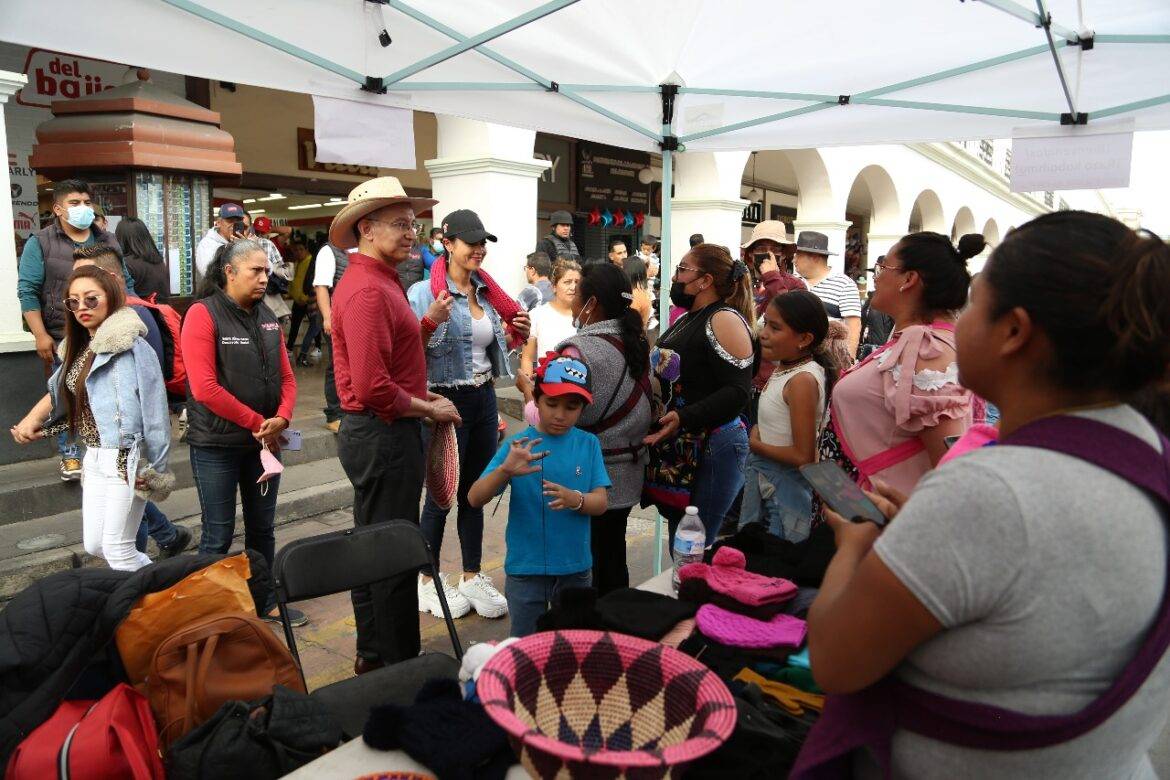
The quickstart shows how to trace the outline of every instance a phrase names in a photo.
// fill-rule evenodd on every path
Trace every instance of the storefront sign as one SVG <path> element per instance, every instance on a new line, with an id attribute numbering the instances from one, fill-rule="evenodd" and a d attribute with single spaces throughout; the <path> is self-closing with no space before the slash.
<path id="1" fill-rule="evenodd" d="M 578 211 L 588 211 L 592 208 L 649 212 L 650 187 L 638 182 L 638 172 L 650 164 L 650 157 L 648 153 L 583 142 L 578 143 L 577 201 L 576 206 Z"/>
<path id="2" fill-rule="evenodd" d="M 535 143 L 534 158 L 550 161 L 551 167 L 544 171 L 538 181 L 538 201 L 562 204 L 571 204 L 572 195 L 570 166 L 571 162 L 572 145 L 571 140 L 537 133 Z"/>
<path id="3" fill-rule="evenodd" d="M 25 150 L 10 150 L 8 156 L 9 173 L 11 182 L 11 198 L 15 233 L 17 237 L 26 238 L 39 229 L 38 200 L 35 175 L 28 163 L 30 153 Z"/>
<path id="4" fill-rule="evenodd" d="M 40 49 L 31 49 L 27 56 L 24 71 L 28 78 L 28 85 L 17 93 L 17 103 L 28 106 L 50 107 L 52 101 L 70 99 L 90 95 L 119 86 L 127 69 L 127 65 Z"/>
<path id="5" fill-rule="evenodd" d="M 300 170 L 364 176 L 370 178 L 379 176 L 379 169 L 375 167 L 360 165 L 337 163 L 322 163 L 316 161 L 316 146 L 313 128 L 298 128 L 298 166 Z"/>

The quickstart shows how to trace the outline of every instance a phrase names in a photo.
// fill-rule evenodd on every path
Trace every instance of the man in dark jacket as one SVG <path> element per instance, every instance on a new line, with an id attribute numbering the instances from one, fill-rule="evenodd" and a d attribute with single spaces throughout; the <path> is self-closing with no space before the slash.
<path id="1" fill-rule="evenodd" d="M 555 265 L 556 260 L 560 258 L 569 258 L 579 263 L 583 260 L 581 254 L 571 236 L 573 223 L 572 215 L 567 211 L 554 211 L 550 218 L 552 232 L 537 243 L 536 251 L 545 253 Z"/>
<path id="2" fill-rule="evenodd" d="M 33 730 L 49 718 L 64 698 L 99 698 L 125 677 L 112 640 L 116 629 L 142 595 L 165 590 L 191 574 L 221 559 L 222 555 L 192 555 L 173 558 L 132 572 L 88 567 L 59 572 L 40 579 L 18 594 L 0 613 L 0 766 L 6 765 L 13 750 Z M 259 612 L 271 590 L 269 571 L 261 556 L 249 552 L 251 576 L 248 585 Z"/>

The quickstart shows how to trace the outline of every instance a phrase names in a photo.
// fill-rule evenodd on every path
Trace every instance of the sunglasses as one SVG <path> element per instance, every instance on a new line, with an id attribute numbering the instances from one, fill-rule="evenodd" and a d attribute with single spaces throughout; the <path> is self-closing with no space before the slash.
<path id="1" fill-rule="evenodd" d="M 80 310 L 92 310 L 97 308 L 106 296 L 99 294 L 91 294 L 80 298 L 72 297 L 65 299 L 64 303 L 67 309 L 71 312 L 76 312 Z"/>

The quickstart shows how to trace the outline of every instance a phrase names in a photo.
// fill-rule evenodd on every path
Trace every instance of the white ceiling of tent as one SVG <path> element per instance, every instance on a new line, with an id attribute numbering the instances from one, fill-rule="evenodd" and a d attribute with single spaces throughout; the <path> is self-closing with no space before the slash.
<path id="1" fill-rule="evenodd" d="M 984 2 L 948 0 L 825 1 L 581 0 L 487 43 L 486 47 L 559 84 L 658 85 L 676 73 L 685 87 L 851 95 L 1045 44 L 1044 31 Z M 532 128 L 634 148 L 658 149 L 655 141 L 561 96 L 543 91 L 435 91 L 394 87 L 385 96 L 362 92 L 353 81 L 175 7 L 189 0 L 75 0 L 70 9 L 74 17 L 106 20 L 101 26 L 65 25 L 38 0 L 6 0 L 0 39 L 203 77 L 287 90 L 378 102 Z M 453 40 L 411 18 L 399 8 L 361 0 L 256 0 L 245 5 L 227 0 L 201 0 L 200 6 L 333 62 L 356 75 L 385 77 L 453 45 Z M 826 107 L 785 120 L 685 142 L 688 150 L 759 149 L 1011 136 L 1013 128 L 1038 124 L 1022 118 L 855 104 Z M 1074 46 L 1059 51 L 1077 95 L 1078 110 L 1090 113 L 1129 102 L 1170 95 L 1170 43 L 1100 43 L 1087 53 Z M 1059 114 L 1068 110 L 1050 53 L 1043 53 L 948 79 L 880 95 L 884 99 L 965 105 Z M 1068 29 L 1090 28 L 1098 34 L 1170 35 L 1170 3 L 1165 0 L 1048 0 L 1054 21 Z M 681 135 L 814 105 L 811 101 L 684 94 L 677 99 L 675 134 Z M 538 7 L 538 0 L 405 0 L 408 6 L 469 37 Z M 531 80 L 471 50 L 407 78 L 406 82 L 487 82 L 529 86 Z M 583 97 L 656 134 L 661 130 L 661 101 L 656 93 L 586 92 Z M 1138 129 L 1170 128 L 1170 100 L 1129 114 Z M 376 38 L 384 26 L 394 41 L 384 49 Z"/>

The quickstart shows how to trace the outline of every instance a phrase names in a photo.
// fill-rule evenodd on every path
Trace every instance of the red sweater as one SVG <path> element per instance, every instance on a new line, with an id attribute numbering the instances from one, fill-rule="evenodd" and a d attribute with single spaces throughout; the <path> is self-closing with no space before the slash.
<path id="1" fill-rule="evenodd" d="M 353 412 L 369 411 L 385 421 L 392 421 L 403 416 L 409 409 L 412 397 L 425 400 L 427 396 L 426 363 L 421 340 L 419 320 L 410 307 L 397 272 L 387 264 L 359 253 L 351 253 L 346 271 L 334 291 L 332 302 L 332 331 L 334 370 L 337 392 L 343 410 Z"/>
<path id="2" fill-rule="evenodd" d="M 257 432 L 265 420 L 261 415 L 243 403 L 218 383 L 216 364 L 216 330 L 214 322 L 207 308 L 197 303 L 189 308 L 185 316 L 181 334 L 182 353 L 192 396 L 214 414 L 253 432 Z M 286 351 L 281 348 L 281 398 L 277 415 L 291 422 L 296 400 L 296 380 Z"/>

